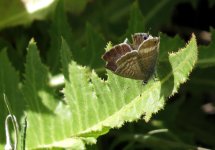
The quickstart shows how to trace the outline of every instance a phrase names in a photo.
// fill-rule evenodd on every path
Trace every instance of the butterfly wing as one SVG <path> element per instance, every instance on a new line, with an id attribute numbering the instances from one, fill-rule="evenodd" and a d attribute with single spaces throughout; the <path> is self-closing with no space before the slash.
<path id="1" fill-rule="evenodd" d="M 139 65 L 138 58 L 139 60 L 138 56 L 138 52 L 135 50 L 133 50 L 122 57 L 116 62 L 117 66 L 117 68 L 115 72 L 116 74 L 124 77 L 129 78 L 140 80 L 143 80 L 144 78 L 144 74 L 143 74 Z"/>
<path id="2" fill-rule="evenodd" d="M 121 57 L 127 53 L 133 50 L 131 48 L 127 43 L 122 43 L 120 44 L 119 44 L 115 46 L 105 53 L 102 57 L 106 62 L 107 60 L 106 68 L 112 71 L 115 71 L 117 67 L 116 65 L 116 61 Z"/>
<path id="3" fill-rule="evenodd" d="M 159 37 L 151 37 L 141 43 L 138 48 L 138 52 L 141 54 L 143 54 L 143 55 L 152 52 L 150 53 L 154 53 L 156 51 L 158 52 L 159 51 L 159 47 L 160 39 Z"/>
<path id="4" fill-rule="evenodd" d="M 150 77 L 153 74 L 157 59 L 159 51 L 159 38 L 157 37 L 152 37 L 151 35 L 144 33 L 135 33 L 132 37 L 133 43 L 129 44 L 127 40 L 123 43 L 117 45 L 103 55 L 102 58 L 107 62 L 106 67 L 108 69 L 112 71 L 116 74 L 123 77 L 130 78 L 138 80 L 142 80 L 146 82 Z"/>
<path id="5" fill-rule="evenodd" d="M 142 73 L 143 71 L 146 75 L 146 79 L 147 81 L 154 72 L 158 56 L 159 52 L 159 43 L 160 39 L 156 37 L 152 38 L 150 38 L 145 41 L 139 46 L 138 50 L 138 54 L 140 59 L 139 58 L 139 63 L 141 67 Z"/>

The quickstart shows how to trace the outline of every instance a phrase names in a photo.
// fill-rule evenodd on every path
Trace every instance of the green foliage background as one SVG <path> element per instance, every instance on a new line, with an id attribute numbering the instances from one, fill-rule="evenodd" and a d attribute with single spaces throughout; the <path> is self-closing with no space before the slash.
<path id="1" fill-rule="evenodd" d="M 18 147 L 20 150 L 23 142 L 21 137 L 24 117 L 27 116 L 27 123 L 26 149 L 56 149 L 60 148 L 79 149 L 195 149 L 199 147 L 215 148 L 214 136 L 214 114 L 210 115 L 201 108 L 206 102 L 214 106 L 214 75 L 215 53 L 214 48 L 215 30 L 211 27 L 209 32 L 211 36 L 211 43 L 207 45 L 197 45 L 198 33 L 193 28 L 189 28 L 188 39 L 179 33 L 172 37 L 165 34 L 165 27 L 171 30 L 174 25 L 171 21 L 175 7 L 186 2 L 194 8 L 198 7 L 200 1 L 184 0 L 178 0 L 174 1 L 166 0 L 136 1 L 125 0 L 109 1 L 89 1 L 85 0 L 77 1 L 54 1 L 49 6 L 31 13 L 25 9 L 27 2 L 14 1 L 9 5 L 7 1 L 1 0 L 0 5 L 0 101 L 0 150 L 5 146 L 5 131 L 4 122 L 8 113 L 3 98 L 3 93 L 6 94 L 14 115 L 16 116 L 20 126 L 19 143 Z M 105 70 L 101 56 L 105 51 L 106 44 L 110 41 L 114 44 L 118 44 L 135 32 L 149 32 L 154 35 L 160 35 L 160 51 L 157 70 L 158 81 L 150 80 L 147 85 L 142 85 L 142 82 L 123 78 Z M 207 1 L 210 7 L 214 6 L 214 1 Z M 12 137 L 14 133 L 11 127 L 10 133 Z M 61 81 L 55 85 L 52 81 Z"/>

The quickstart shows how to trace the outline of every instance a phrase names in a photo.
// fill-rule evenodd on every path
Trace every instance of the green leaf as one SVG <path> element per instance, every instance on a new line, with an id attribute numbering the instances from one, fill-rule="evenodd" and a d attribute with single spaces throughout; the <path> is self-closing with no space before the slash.
<path id="1" fill-rule="evenodd" d="M 197 60 L 197 53 L 198 55 L 197 49 L 197 45 L 195 35 L 193 34 L 191 39 L 190 41 L 186 46 L 186 48 L 182 49 L 175 53 L 171 53 L 169 57 L 169 59 L 172 69 L 172 71 L 174 79 L 174 86 L 172 91 L 173 95 L 177 90 L 177 87 L 178 89 L 180 83 L 184 83 L 187 79 L 187 78 L 191 71 L 194 67 L 195 64 Z M 171 76 L 170 74 L 167 75 Z M 167 79 L 167 77 L 164 78 Z M 169 82 L 168 80 L 167 83 Z"/>
<path id="2" fill-rule="evenodd" d="M 49 80 L 48 75 L 49 73 L 46 67 L 42 65 L 41 60 L 40 60 L 36 45 L 34 41 L 35 40 L 31 40 L 29 45 L 27 49 L 29 51 L 28 52 L 25 68 L 25 80 L 23 88 L 23 93 L 25 97 L 27 105 L 30 101 L 31 102 L 28 107 L 34 109 L 36 112 L 41 111 L 45 113 L 48 113 L 50 110 L 46 107 L 50 106 L 48 104 L 44 105 L 45 104 L 41 103 L 45 101 L 40 101 L 41 99 L 38 92 L 44 92 L 48 94 L 49 93 L 53 95 L 51 88 L 48 87 L 48 82 Z M 36 103 L 34 106 L 33 103 Z M 51 99 L 50 102 L 52 102 Z"/>
<path id="3" fill-rule="evenodd" d="M 64 4 L 65 2 L 65 8 L 70 12 L 76 14 L 80 14 L 85 8 L 89 0 L 78 0 L 80 1 L 74 0 L 65 0 Z"/>
<path id="4" fill-rule="evenodd" d="M 187 46 L 175 53 L 169 54 L 169 63 L 162 64 L 158 71 L 159 81 L 150 81 L 147 85 L 143 86 L 141 81 L 137 81 L 120 77 L 108 71 L 108 80 L 106 81 L 101 80 L 94 72 L 90 72 L 84 67 L 80 67 L 73 61 L 69 66 L 69 80 L 66 81 L 65 90 L 64 88 L 65 99 L 71 107 L 72 114 L 71 119 L 72 125 L 71 123 L 72 136 L 83 136 L 90 135 L 92 132 L 94 137 L 104 133 L 109 128 L 121 127 L 126 121 L 130 122 L 139 119 L 144 114 L 145 121 L 148 121 L 152 115 L 164 107 L 165 99 L 177 92 L 180 84 L 186 81 L 197 60 L 197 47 L 194 34 Z"/>
<path id="5" fill-rule="evenodd" d="M 86 24 L 86 28 L 85 37 L 86 41 L 87 42 L 83 43 L 87 45 L 84 48 L 78 49 L 73 50 L 74 58 L 76 61 L 83 65 L 88 66 L 92 68 L 99 69 L 103 66 L 104 66 L 104 62 L 102 61 L 101 57 L 104 52 L 104 48 L 105 42 L 102 36 L 94 30 L 94 28 L 88 23 Z"/>
<path id="6" fill-rule="evenodd" d="M 28 51 L 25 69 L 25 79 L 23 89 L 23 93 L 28 110 L 26 110 L 27 122 L 29 124 L 27 130 L 27 143 L 26 143 L 28 148 L 32 148 L 36 146 L 41 145 L 41 143 L 46 142 L 50 140 L 50 138 L 45 138 L 45 133 L 43 132 L 47 132 L 51 133 L 52 128 L 54 131 L 54 127 L 50 126 L 48 126 L 52 123 L 50 117 L 55 115 L 51 112 L 56 108 L 57 102 L 53 96 L 52 90 L 48 87 L 48 71 L 46 67 L 42 65 L 41 60 L 40 60 L 37 48 L 33 40 L 32 40 L 29 45 L 28 47 Z"/>
<path id="7" fill-rule="evenodd" d="M 69 74 L 68 69 L 68 64 L 70 63 L 72 54 L 71 53 L 69 47 L 64 39 L 62 37 L 62 44 L 60 52 L 62 53 L 60 53 L 61 55 L 61 62 L 63 69 L 62 67 L 62 71 L 63 73 L 65 78 L 68 79 L 69 77 L 68 78 Z"/>
<path id="8" fill-rule="evenodd" d="M 215 66 L 215 30 L 211 28 L 211 35 L 212 35 L 211 39 L 211 43 L 207 46 L 199 46 L 199 59 L 197 63 L 199 67 L 208 67 Z"/>
<path id="9" fill-rule="evenodd" d="M 71 138 L 72 134 L 70 130 L 71 122 L 71 112 L 65 102 L 59 100 L 55 95 L 52 88 L 48 85 L 49 77 L 49 72 L 45 66 L 42 63 L 39 57 L 38 50 L 34 42 L 31 41 L 28 48 L 27 60 L 26 61 L 25 80 L 23 88 L 23 94 L 25 98 L 25 102 L 28 108 L 26 111 L 27 121 L 28 125 L 27 132 L 26 144 L 28 149 L 41 149 L 49 147 L 49 148 L 64 147 L 71 147 L 77 149 L 84 149 L 84 143 L 79 139 L 75 139 Z M 94 142 L 89 137 L 84 140 Z"/>
<path id="10" fill-rule="evenodd" d="M 212 27 L 211 30 L 211 40 L 210 44 L 206 46 L 200 45 L 199 48 L 199 58 L 197 62 L 197 64 L 198 68 L 193 72 L 191 80 L 189 81 L 190 85 L 189 87 L 186 87 L 190 90 L 194 91 L 198 90 L 202 90 L 206 91 L 207 90 L 205 89 L 210 90 L 214 89 L 215 85 L 214 78 L 215 74 L 214 70 L 215 62 L 215 43 L 214 45 L 215 39 L 215 31 Z"/>
<path id="11" fill-rule="evenodd" d="M 173 13 L 171 13 L 174 7 L 174 4 L 177 3 L 177 0 L 176 1 L 166 0 L 160 0 L 162 1 L 156 0 L 152 0 L 149 2 L 144 1 L 140 2 L 142 7 L 146 29 L 151 29 L 149 28 L 155 29 L 162 24 L 163 24 L 169 20 L 171 16 L 169 16 Z"/>
<path id="12" fill-rule="evenodd" d="M 6 117 L 9 113 L 7 109 L 6 108 L 3 98 L 3 94 L 7 95 L 7 99 L 12 110 L 12 113 L 16 116 L 17 120 L 21 120 L 20 119 L 23 114 L 23 108 L 25 108 L 25 106 L 23 102 L 23 98 L 20 92 L 19 80 L 19 76 L 17 72 L 13 67 L 10 62 L 7 56 L 6 50 L 4 48 L 0 53 L 0 98 L 0 103 L 1 101 L 0 108 L 1 111 L 0 116 L 0 131 L 1 135 L 0 140 L 0 148 L 4 146 L 1 144 L 5 144 L 5 128 L 4 124 Z M 11 133 L 10 131 L 11 134 L 13 130 L 10 129 Z"/>
<path id="13" fill-rule="evenodd" d="M 186 87 L 190 90 L 194 91 L 198 90 L 202 90 L 206 91 L 207 90 L 205 89 L 210 90 L 214 89 L 215 85 L 214 78 L 215 74 L 214 70 L 215 62 L 215 43 L 214 45 L 215 39 L 215 31 L 212 27 L 211 30 L 211 42 L 209 45 L 205 46 L 200 45 L 199 48 L 199 58 L 197 62 L 197 64 L 198 68 L 193 72 L 191 80 L 189 81 L 190 85 L 189 87 Z"/>
<path id="14" fill-rule="evenodd" d="M 131 8 L 129 20 L 128 24 L 128 28 L 126 33 L 126 37 L 127 37 L 134 33 L 139 32 L 145 31 L 145 25 L 143 16 L 139 8 L 139 6 L 137 2 L 138 1 L 135 1 L 132 6 Z"/>
<path id="15" fill-rule="evenodd" d="M 59 1 L 54 13 L 53 16 L 52 20 L 53 22 L 50 28 L 49 32 L 51 40 L 51 45 L 49 50 L 47 54 L 47 60 L 50 67 L 51 65 L 51 68 L 52 72 L 56 72 L 59 71 L 60 65 L 60 56 L 61 40 L 61 36 L 66 40 L 70 47 L 74 46 L 72 40 L 73 42 L 72 32 L 69 25 L 64 9 L 63 5 L 63 1 Z"/>
<path id="16" fill-rule="evenodd" d="M 184 45 L 184 41 L 178 36 L 176 36 L 173 38 L 171 38 L 166 35 L 162 33 L 160 35 L 160 44 L 159 59 L 160 62 L 167 61 L 168 61 L 168 53 L 171 52 L 175 52 L 173 51 L 177 50 Z"/>
<path id="17" fill-rule="evenodd" d="M 146 121 L 148 121 L 152 115 L 164 107 L 165 99 L 175 93 L 181 83 L 185 82 L 195 63 L 197 58 L 197 50 L 195 37 L 194 34 L 192 38 L 185 48 L 169 55 L 169 62 L 165 62 L 158 66 L 158 71 L 159 81 L 150 80 L 147 85 L 142 85 L 142 81 L 133 80 L 120 77 L 108 71 L 108 80 L 106 81 L 99 78 L 96 73 L 78 65 L 74 62 L 69 62 L 70 54 L 65 40 L 62 40 L 61 57 L 63 72 L 65 75 L 65 87 L 63 91 L 65 97 L 63 101 L 57 100 L 53 93 L 53 91 L 48 85 L 48 71 L 39 58 L 38 52 L 34 42 L 30 42 L 27 55 L 25 81 L 23 91 L 26 101 L 27 108 L 26 112 L 27 116 L 27 120 L 29 125 L 27 131 L 27 145 L 28 149 L 37 148 L 71 147 L 79 149 L 84 147 L 84 143 L 95 143 L 96 138 L 100 135 L 104 134 L 112 128 L 119 128 L 126 122 L 131 122 L 140 119 L 143 114 Z"/>

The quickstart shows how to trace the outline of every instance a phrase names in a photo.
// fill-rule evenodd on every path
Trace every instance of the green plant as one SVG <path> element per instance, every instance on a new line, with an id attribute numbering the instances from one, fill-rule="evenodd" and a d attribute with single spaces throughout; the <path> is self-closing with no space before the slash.
<path id="1" fill-rule="evenodd" d="M 161 6 L 157 5 L 156 9 L 149 14 L 147 18 L 147 22 L 142 21 L 144 17 L 139 9 L 139 3 L 135 2 L 131 5 L 130 20 L 125 33 L 121 38 L 111 33 L 105 37 L 104 34 L 100 34 L 90 22 L 86 23 L 85 32 L 83 35 L 81 28 L 70 28 L 63 9 L 63 3 L 59 2 L 51 15 L 52 24 L 48 25 L 49 29 L 48 32 L 43 29 L 48 26 L 45 24 L 34 25 L 31 31 L 35 28 L 49 35 L 50 39 L 46 39 L 45 35 L 33 38 L 27 34 L 23 34 L 20 39 L 16 39 L 15 48 L 1 40 L 0 63 L 0 94 L 1 103 L 0 108 L 1 112 L 0 121 L 1 124 L 0 133 L 4 133 L 4 128 L 3 123 L 8 112 L 3 101 L 3 92 L 7 95 L 12 110 L 18 121 L 22 122 L 27 116 L 27 126 L 25 142 L 28 149 L 64 148 L 83 149 L 89 144 L 95 144 L 98 138 L 102 135 L 107 134 L 111 129 L 120 128 L 127 122 L 136 122 L 141 119 L 145 119 L 144 127 L 140 127 L 145 133 L 138 132 L 138 134 L 122 132 L 122 136 L 118 136 L 112 148 L 122 141 L 130 141 L 127 146 L 128 150 L 135 142 L 142 143 L 155 150 L 157 142 L 161 149 L 173 148 L 186 149 L 194 149 L 197 147 L 191 142 L 185 142 L 179 139 L 184 136 L 176 133 L 181 131 L 175 129 L 172 125 L 185 98 L 184 94 L 181 95 L 175 106 L 166 107 L 167 100 L 180 91 L 179 87 L 188 80 L 190 74 L 195 66 L 195 70 L 190 79 L 189 84 L 186 90 L 189 90 L 189 86 L 194 86 L 202 83 L 208 86 L 213 79 L 212 75 L 208 79 L 209 84 L 205 83 L 200 67 L 205 67 L 210 70 L 214 65 L 214 54 L 212 55 L 211 51 L 213 43 L 207 47 L 199 46 L 199 58 L 197 61 L 198 51 L 195 33 L 191 35 L 187 45 L 178 35 L 172 38 L 160 32 L 160 51 L 157 70 L 158 76 L 158 81 L 150 80 L 148 84 L 144 85 L 139 81 L 123 78 L 116 75 L 104 69 L 104 63 L 100 57 L 104 53 L 105 45 L 110 39 L 117 43 L 122 39 L 128 37 L 133 33 L 147 30 L 153 23 L 160 10 L 170 6 L 174 6 L 177 2 L 163 1 Z M 96 27 L 105 33 L 109 33 L 110 29 L 104 19 L 100 26 L 105 28 Z M 64 77 L 63 82 L 56 85 L 52 82 L 57 74 Z M 96 18 L 93 16 L 107 15 L 105 9 L 103 14 L 92 14 L 89 18 Z M 5 140 L 1 135 L 0 140 L 1 143 L 0 148 L 3 149 Z M 113 9 L 113 4 L 109 4 L 106 9 Z M 14 59 L 14 49 L 21 50 L 15 52 L 18 54 Z M 212 140 L 206 140 L 211 145 L 215 146 Z M 179 117 L 183 120 L 185 114 L 181 113 Z M 214 41 L 214 30 L 211 28 L 212 37 Z M 156 134 L 168 133 L 165 135 L 157 136 Z M 27 52 L 22 50 L 27 45 Z M 112 22 L 116 16 L 112 16 Z M 160 21 L 165 23 L 166 19 Z M 160 27 L 159 23 L 155 28 Z M 42 42 L 39 41 L 42 36 Z M 102 5 L 98 2 L 98 6 Z M 18 37 L 15 33 L 14 37 Z M 49 40 L 49 44 L 45 43 Z M 81 46 L 84 42 L 85 46 Z M 215 136 L 211 135 L 211 139 Z M 190 139 L 186 137 L 183 139 Z"/>

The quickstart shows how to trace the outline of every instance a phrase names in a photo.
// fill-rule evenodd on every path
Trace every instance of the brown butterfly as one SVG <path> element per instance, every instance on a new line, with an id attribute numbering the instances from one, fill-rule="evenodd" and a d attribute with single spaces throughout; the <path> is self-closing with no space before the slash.
<path id="1" fill-rule="evenodd" d="M 106 68 L 110 70 L 114 73 L 120 76 L 133 79 L 139 80 L 143 80 L 144 83 L 146 83 L 152 75 L 154 72 L 159 52 L 160 37 L 153 37 L 150 35 L 146 33 L 135 33 L 132 37 L 132 44 L 129 43 L 128 40 L 120 44 L 116 45 L 104 54 L 102 57 L 106 62 L 107 60 L 106 67 Z"/>

